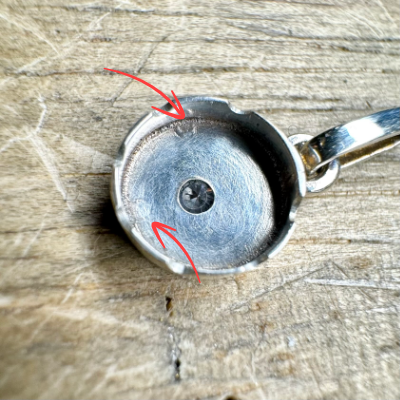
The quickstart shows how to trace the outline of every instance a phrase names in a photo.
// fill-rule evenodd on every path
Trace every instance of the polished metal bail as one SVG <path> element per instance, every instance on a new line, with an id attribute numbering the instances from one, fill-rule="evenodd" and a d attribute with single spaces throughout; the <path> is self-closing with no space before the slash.
<path id="1" fill-rule="evenodd" d="M 341 169 L 359 162 L 392 148 L 400 143 L 400 108 L 395 108 L 376 113 L 371 115 L 328 130 L 314 137 L 302 134 L 289 137 L 289 139 L 297 148 L 303 161 L 307 177 L 307 193 L 318 193 L 330 186 L 337 178 Z"/>

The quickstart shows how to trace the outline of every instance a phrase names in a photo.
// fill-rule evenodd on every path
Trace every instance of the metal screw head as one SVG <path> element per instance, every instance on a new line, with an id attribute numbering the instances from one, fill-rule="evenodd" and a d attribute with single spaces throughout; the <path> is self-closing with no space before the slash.
<path id="1" fill-rule="evenodd" d="M 183 209 L 188 212 L 192 214 L 199 214 L 209 210 L 213 206 L 215 197 L 214 192 L 210 185 L 202 180 L 198 179 L 191 179 L 182 185 L 180 189 L 179 196 L 179 202 Z"/>

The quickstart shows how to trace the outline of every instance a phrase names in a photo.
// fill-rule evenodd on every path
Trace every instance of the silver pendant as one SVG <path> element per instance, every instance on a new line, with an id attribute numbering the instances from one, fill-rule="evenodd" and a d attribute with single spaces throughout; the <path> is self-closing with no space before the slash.
<path id="1" fill-rule="evenodd" d="M 386 110 L 329 130 L 315 137 L 304 134 L 287 137 L 261 116 L 253 112 L 241 112 L 222 99 L 204 97 L 189 97 L 180 99 L 187 118 L 176 120 L 157 111 L 151 112 L 136 123 L 123 141 L 114 165 L 111 189 L 112 198 L 117 217 L 128 236 L 143 254 L 158 265 L 180 274 L 193 272 L 193 268 L 182 248 L 186 249 L 200 274 L 222 274 L 242 272 L 254 269 L 261 263 L 279 252 L 289 239 L 293 231 L 296 212 L 304 195 L 320 192 L 330 186 L 337 178 L 341 169 L 400 144 L 400 108 Z M 160 243 L 152 226 L 155 221 L 175 229 L 174 235 L 182 245 L 161 233 L 165 248 Z M 162 108 L 173 113 L 173 109 L 168 103 Z"/>

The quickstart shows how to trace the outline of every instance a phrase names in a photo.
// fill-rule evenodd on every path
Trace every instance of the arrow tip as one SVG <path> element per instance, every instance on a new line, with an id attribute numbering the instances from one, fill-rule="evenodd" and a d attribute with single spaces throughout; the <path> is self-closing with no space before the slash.
<path id="1" fill-rule="evenodd" d="M 166 229 L 167 229 L 175 231 L 177 230 L 169 226 L 156 221 L 154 221 L 151 225 L 154 232 L 156 236 L 162 245 L 165 250 L 165 246 L 161 238 L 158 230 L 160 230 L 174 240 L 177 245 L 179 246 L 186 256 L 191 264 L 196 275 L 198 279 L 199 283 L 201 283 L 200 278 L 197 271 L 192 259 L 186 250 L 182 245 L 170 232 L 166 231 Z"/>
<path id="2" fill-rule="evenodd" d="M 177 114 L 172 113 L 153 106 L 151 107 L 154 109 L 164 114 L 177 119 L 183 120 L 185 117 L 185 112 L 179 100 L 176 96 L 174 92 L 171 90 L 172 93 L 174 97 L 176 104 L 174 103 L 167 97 L 166 98 L 168 101 L 173 107 L 177 113 Z"/>
<path id="3" fill-rule="evenodd" d="M 155 229 L 159 229 L 164 230 L 164 228 L 175 231 L 177 230 L 169 226 L 156 221 L 155 221 L 151 224 L 153 231 L 155 231 Z"/>
<path id="4" fill-rule="evenodd" d="M 165 247 L 165 246 L 161 238 L 158 230 L 160 230 L 165 233 L 170 234 L 164 229 L 169 229 L 175 231 L 177 230 L 173 228 L 159 222 L 154 221 L 151 225 L 154 233 L 159 241 L 163 247 L 164 249 Z"/>
<path id="5" fill-rule="evenodd" d="M 163 229 L 161 226 L 161 225 L 164 225 L 158 222 L 153 222 L 151 225 L 154 233 L 159 241 L 165 250 L 165 246 L 162 240 L 158 231 L 158 229 L 164 230 Z"/>
<path id="6" fill-rule="evenodd" d="M 174 118 L 180 119 L 182 119 L 181 120 L 185 118 L 185 112 L 179 100 L 173 91 L 171 89 L 171 92 L 174 98 L 176 103 L 176 107 L 174 107 L 177 112 L 177 116 Z"/>

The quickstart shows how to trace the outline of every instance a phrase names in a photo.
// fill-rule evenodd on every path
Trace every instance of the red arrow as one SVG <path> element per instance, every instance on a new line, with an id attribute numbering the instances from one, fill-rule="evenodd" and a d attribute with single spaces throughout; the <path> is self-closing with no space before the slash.
<path id="1" fill-rule="evenodd" d="M 140 82 L 151 88 L 167 100 L 172 107 L 177 111 L 177 115 L 163 110 L 156 107 L 152 106 L 152 108 L 162 113 L 177 119 L 184 119 L 185 117 L 185 113 L 183 108 L 181 104 L 173 91 L 171 90 L 173 96 L 176 102 L 176 104 L 175 104 L 161 91 L 154 86 L 147 82 L 142 79 L 121 71 L 104 68 L 106 70 L 118 73 L 127 76 Z"/>
<path id="2" fill-rule="evenodd" d="M 158 231 L 159 230 L 160 230 L 166 234 L 175 241 L 184 253 L 190 262 L 197 276 L 199 283 L 201 283 L 198 273 L 193 262 L 191 258 L 181 243 L 169 232 L 165 230 L 165 228 L 171 230 L 175 231 L 177 230 L 173 228 L 159 222 L 153 222 L 152 224 L 152 228 L 156 236 L 164 248 L 165 248 L 165 246 L 162 240 Z"/>

